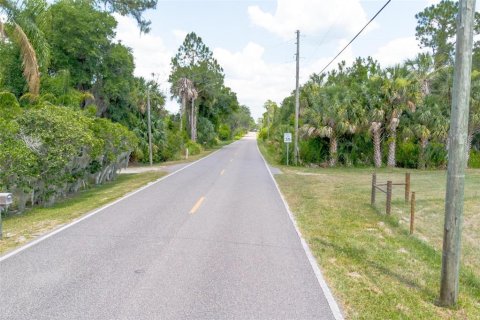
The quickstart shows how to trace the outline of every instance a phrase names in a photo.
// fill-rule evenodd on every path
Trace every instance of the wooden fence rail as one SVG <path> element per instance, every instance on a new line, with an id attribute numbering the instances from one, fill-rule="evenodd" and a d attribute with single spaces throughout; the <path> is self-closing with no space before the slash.
<path id="1" fill-rule="evenodd" d="M 391 212 L 392 190 L 393 186 L 405 186 L 405 203 L 410 202 L 410 235 L 414 234 L 415 215 L 415 211 L 416 203 L 415 191 L 410 193 L 410 173 L 405 173 L 405 183 L 393 183 L 392 181 L 388 181 L 385 183 L 377 183 L 377 177 L 375 173 L 373 173 L 372 176 L 371 201 L 371 205 L 374 206 L 376 201 L 376 190 L 377 190 L 386 194 L 386 214 L 390 216 Z M 382 188 L 386 186 L 386 189 Z"/>
<path id="2" fill-rule="evenodd" d="M 394 183 L 391 181 L 387 181 L 387 183 L 377 183 L 376 173 L 373 173 L 372 176 L 371 202 L 371 205 L 374 206 L 376 201 L 376 189 L 386 194 L 386 214 L 390 216 L 391 210 L 392 190 L 393 186 L 405 186 L 405 203 L 408 203 L 410 199 L 410 173 L 405 174 L 405 183 Z M 386 186 L 386 190 L 380 187 Z"/>

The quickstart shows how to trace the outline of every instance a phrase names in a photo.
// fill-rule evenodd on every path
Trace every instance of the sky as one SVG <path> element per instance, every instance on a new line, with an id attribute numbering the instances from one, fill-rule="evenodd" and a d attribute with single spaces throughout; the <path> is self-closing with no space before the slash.
<path id="1" fill-rule="evenodd" d="M 171 61 L 188 32 L 195 32 L 212 51 L 225 73 L 225 84 L 235 92 L 240 103 L 249 107 L 255 120 L 264 112 L 263 104 L 269 99 L 279 103 L 295 89 L 295 30 L 300 30 L 300 83 L 306 82 L 311 74 L 320 71 L 384 4 L 387 0 L 263 0 L 259 1 L 239 0 L 158 0 L 157 8 L 147 12 L 145 16 L 151 20 L 151 31 L 147 34 L 140 34 L 138 26 L 132 18 L 117 15 L 117 39 L 132 49 L 136 64 L 135 74 L 152 80 L 152 72 L 167 96 L 166 109 L 177 113 L 179 106 L 176 101 L 170 99 L 168 79 Z M 382 66 L 389 66 L 413 57 L 422 50 L 415 38 L 416 14 L 429 5 L 439 2 L 439 0 L 393 0 L 374 21 L 339 58 L 330 68 L 342 60 L 350 63 L 358 56 L 371 56 L 378 60 Z"/>

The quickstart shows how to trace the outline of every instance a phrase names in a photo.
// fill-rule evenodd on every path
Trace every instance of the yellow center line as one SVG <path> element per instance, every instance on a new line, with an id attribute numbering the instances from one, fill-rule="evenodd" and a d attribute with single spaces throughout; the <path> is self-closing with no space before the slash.
<path id="1" fill-rule="evenodd" d="M 221 175 L 223 175 L 225 173 L 225 169 L 223 169 L 220 174 Z"/>
<path id="2" fill-rule="evenodd" d="M 198 210 L 202 203 L 205 199 L 205 197 L 201 197 L 195 204 L 192 209 L 191 209 L 189 213 L 192 214 L 193 214 Z"/>

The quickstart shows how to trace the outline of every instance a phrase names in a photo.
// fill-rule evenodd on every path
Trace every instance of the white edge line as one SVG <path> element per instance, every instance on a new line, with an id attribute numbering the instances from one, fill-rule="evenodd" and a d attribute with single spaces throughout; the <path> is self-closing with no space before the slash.
<path id="1" fill-rule="evenodd" d="M 322 290 L 329 305 L 331 311 L 333 315 L 336 320 L 344 320 L 344 318 L 337 303 L 330 290 L 324 278 L 315 258 L 303 237 L 299 229 L 296 221 L 280 189 L 278 184 L 275 179 L 271 171 L 269 166 L 260 150 L 258 145 L 258 141 L 256 141 L 258 152 L 259 152 L 270 175 L 288 213 L 289 217 L 292 222 L 299 237 L 303 248 L 319 283 Z"/>
<path id="2" fill-rule="evenodd" d="M 127 194 L 120 198 L 91 212 L 80 218 L 38 238 L 28 243 L 23 246 L 12 251 L 0 257 L 0 262 L 1 262 L 45 240 L 61 232 L 66 229 L 71 227 L 114 205 L 144 190 L 162 181 L 167 178 L 172 176 L 193 165 L 203 160 L 208 158 L 223 149 L 227 145 L 208 155 L 189 164 L 152 182 L 151 182 L 140 188 Z M 240 140 L 237 140 L 229 145 L 231 145 L 235 143 Z"/>

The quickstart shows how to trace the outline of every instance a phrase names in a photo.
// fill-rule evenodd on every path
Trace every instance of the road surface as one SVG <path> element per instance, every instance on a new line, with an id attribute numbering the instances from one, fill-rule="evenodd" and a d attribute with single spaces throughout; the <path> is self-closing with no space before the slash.
<path id="1" fill-rule="evenodd" d="M 249 136 L 229 146 L 167 178 L 16 254 L 0 261 L 0 319 L 272 319 L 335 319 L 275 185 L 259 153 L 253 136 Z"/>

